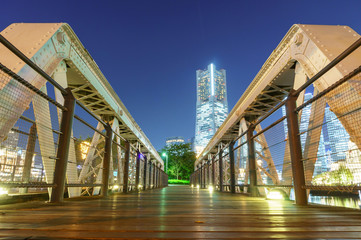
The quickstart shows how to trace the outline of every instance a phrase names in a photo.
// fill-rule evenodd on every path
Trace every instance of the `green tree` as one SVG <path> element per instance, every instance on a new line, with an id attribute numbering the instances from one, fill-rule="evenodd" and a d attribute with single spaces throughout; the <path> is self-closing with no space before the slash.
<path id="1" fill-rule="evenodd" d="M 192 151 L 190 142 L 186 144 L 173 144 L 169 146 L 165 146 L 161 151 L 160 155 L 165 152 L 168 156 L 168 171 L 169 179 L 189 179 L 190 175 L 193 171 L 193 168 L 196 157 L 195 153 Z M 164 156 L 163 158 L 164 162 L 165 160 Z"/>

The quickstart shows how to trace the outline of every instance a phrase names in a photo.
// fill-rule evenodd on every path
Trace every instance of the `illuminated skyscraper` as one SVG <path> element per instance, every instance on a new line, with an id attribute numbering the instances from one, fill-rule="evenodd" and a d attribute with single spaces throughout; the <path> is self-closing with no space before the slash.
<path id="1" fill-rule="evenodd" d="M 201 153 L 222 123 L 226 118 L 228 114 L 228 109 L 226 85 L 226 73 L 224 69 L 217 71 L 214 64 L 209 64 L 207 70 L 197 70 L 196 74 L 197 86 L 196 120 L 195 137 L 194 147 L 197 154 Z"/>

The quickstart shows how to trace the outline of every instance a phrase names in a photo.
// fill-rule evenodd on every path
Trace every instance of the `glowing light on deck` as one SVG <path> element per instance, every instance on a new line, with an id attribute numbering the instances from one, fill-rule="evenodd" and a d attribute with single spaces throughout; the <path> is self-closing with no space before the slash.
<path id="1" fill-rule="evenodd" d="M 272 190 L 268 192 L 267 195 L 267 199 L 276 200 L 280 200 L 284 199 L 284 198 L 281 192 L 277 191 L 272 191 Z"/>

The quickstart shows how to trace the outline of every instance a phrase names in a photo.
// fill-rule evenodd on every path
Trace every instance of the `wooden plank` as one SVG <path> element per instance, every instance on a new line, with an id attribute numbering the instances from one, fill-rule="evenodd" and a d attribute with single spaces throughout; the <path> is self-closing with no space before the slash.
<path id="1" fill-rule="evenodd" d="M 335 238 L 361 238 L 361 215 L 359 210 L 333 207 L 316 206 L 300 207 L 295 205 L 290 201 L 265 200 L 260 198 L 254 198 L 241 195 L 215 192 L 211 193 L 207 190 L 193 189 L 187 186 L 173 186 L 165 188 L 130 194 L 117 194 L 104 199 L 98 198 L 91 200 L 84 198 L 66 201 L 63 205 L 49 205 L 43 202 L 33 202 L 0 206 L 0 238 L 13 239 L 30 237 L 30 236 L 47 239 L 62 239 L 66 238 L 87 239 L 118 239 L 123 238 L 154 239 L 160 238 L 167 239 L 197 239 L 201 238 L 226 239 L 236 239 L 247 238 L 258 239 L 277 238 L 300 239 Z"/>

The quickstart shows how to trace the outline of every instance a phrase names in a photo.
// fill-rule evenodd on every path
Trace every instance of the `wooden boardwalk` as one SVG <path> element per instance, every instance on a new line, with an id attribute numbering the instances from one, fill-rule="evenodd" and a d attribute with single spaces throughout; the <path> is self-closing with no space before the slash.
<path id="1" fill-rule="evenodd" d="M 350 209 L 331 207 L 310 206 L 306 207 L 296 207 L 292 202 L 269 200 L 225 193 L 220 193 L 194 189 L 187 186 L 172 186 L 166 188 L 137 193 L 114 195 L 106 199 L 78 200 L 66 201 L 62 206 L 54 206 L 41 202 L 35 202 L 0 206 L 0 239 L 135 239 L 154 239 L 158 238 L 169 239 L 240 239 L 244 238 L 257 239 L 281 238 L 288 239 L 361 239 L 361 211 Z"/>

